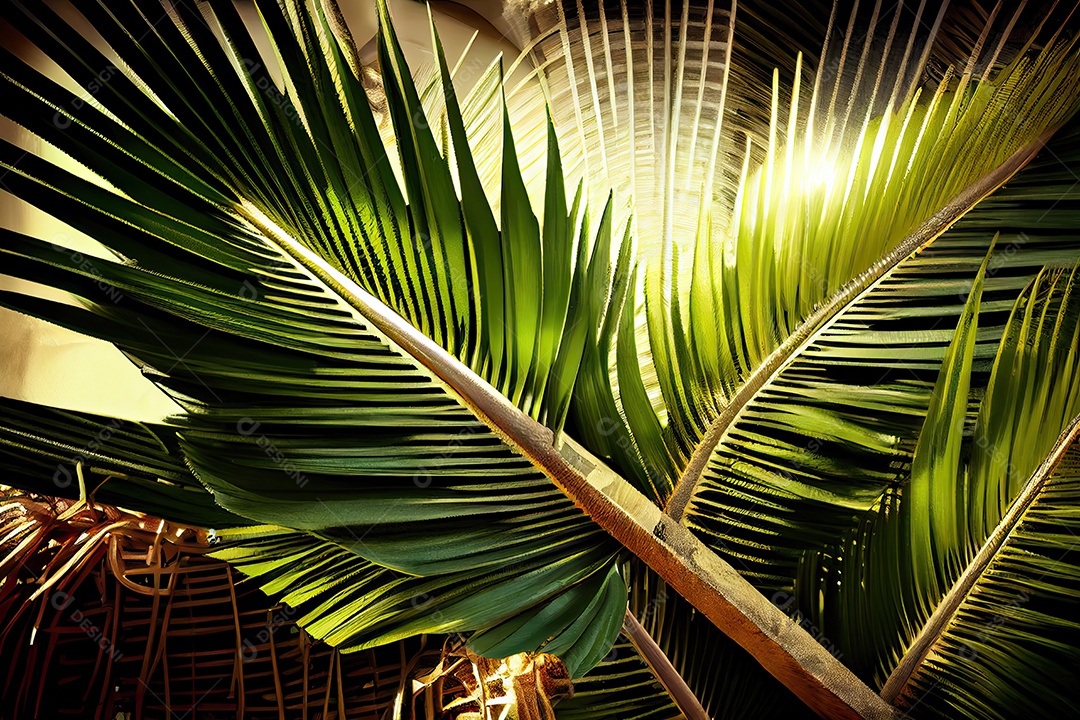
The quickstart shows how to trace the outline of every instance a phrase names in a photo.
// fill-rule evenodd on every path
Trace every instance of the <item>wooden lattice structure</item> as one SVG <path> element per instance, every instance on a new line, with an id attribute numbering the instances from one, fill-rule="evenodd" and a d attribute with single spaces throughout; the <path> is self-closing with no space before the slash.
<path id="1" fill-rule="evenodd" d="M 395 696 L 413 697 L 411 676 L 431 670 L 443 656 L 443 642 L 417 641 L 347 655 L 314 640 L 298 626 L 293 611 L 245 584 L 227 563 L 205 556 L 209 547 L 205 533 L 118 510 L 10 495 L 0 507 L 0 653 L 8 670 L 0 681 L 5 701 L 0 716 L 14 718 L 115 718 L 118 714 L 141 718 L 364 718 L 391 717 Z M 439 683 L 452 693 L 454 683 Z"/>

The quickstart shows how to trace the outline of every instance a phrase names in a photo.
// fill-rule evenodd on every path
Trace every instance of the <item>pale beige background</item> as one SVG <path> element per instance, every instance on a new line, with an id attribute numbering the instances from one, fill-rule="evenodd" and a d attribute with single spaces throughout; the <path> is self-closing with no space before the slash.
<path id="1" fill-rule="evenodd" d="M 0 308 L 0 395 L 75 410 L 93 412 L 134 420 L 155 420 L 178 411 L 179 407 L 147 380 L 127 358 L 109 344 Z M 476 76 L 501 51 L 509 64 L 519 52 L 508 24 L 503 20 L 500 0 L 474 0 L 461 4 L 443 1 L 432 2 L 438 28 L 450 63 L 455 62 L 476 30 L 480 32 L 469 53 L 481 61 L 462 68 L 461 87 L 470 87 Z M 19 201 L 0 187 L 0 225 L 87 253 L 108 256 L 104 248 L 60 221 Z M 409 63 L 416 70 L 432 62 L 426 7 L 414 0 L 390 0 L 391 11 Z M 364 60 L 374 62 L 374 43 L 369 43 L 376 31 L 374 0 L 341 0 L 342 8 Z M 0 136 L 53 161 L 82 172 L 81 166 L 4 118 L 0 116 Z M 0 40 L 74 90 L 79 89 L 35 49 L 8 32 L 0 34 Z M 0 287 L 65 299 L 45 289 L 4 276 L 0 266 Z M 250 5 L 241 4 L 256 25 L 258 21 Z"/>

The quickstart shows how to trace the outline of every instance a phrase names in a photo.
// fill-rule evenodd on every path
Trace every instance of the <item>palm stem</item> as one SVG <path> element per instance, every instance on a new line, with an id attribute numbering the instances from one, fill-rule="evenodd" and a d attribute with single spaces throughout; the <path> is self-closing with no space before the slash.
<path id="1" fill-rule="evenodd" d="M 647 664 L 687 720 L 709 720 L 709 716 L 694 693 L 653 638 L 644 628 L 633 613 L 628 608 L 624 618 L 623 633 Z"/>

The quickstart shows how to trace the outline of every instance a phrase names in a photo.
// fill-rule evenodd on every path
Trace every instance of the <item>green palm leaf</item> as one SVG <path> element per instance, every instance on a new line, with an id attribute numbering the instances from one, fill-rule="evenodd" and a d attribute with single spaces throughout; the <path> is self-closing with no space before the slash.
<path id="1" fill-rule="evenodd" d="M 1066 79 L 1075 71 L 1062 69 L 1060 90 L 1049 105 L 1039 105 L 1045 79 L 1060 65 L 1071 66 L 1078 58 L 1065 48 L 1044 51 L 1034 62 L 1019 61 L 992 85 L 983 84 L 968 94 L 966 77 L 948 100 L 943 85 L 926 107 L 913 99 L 875 126 L 864 125 L 865 149 L 844 165 L 847 185 L 835 188 L 804 181 L 787 196 L 772 188 L 771 165 L 746 188 L 741 207 L 748 215 L 756 206 L 763 219 L 741 225 L 729 251 L 713 254 L 711 277 L 724 276 L 723 287 L 738 286 L 740 317 L 729 342 L 720 346 L 721 358 L 727 353 L 727 365 L 742 369 L 717 390 L 731 398 L 695 449 L 702 430 L 696 427 L 675 428 L 680 447 L 695 448 L 669 508 L 679 516 L 715 450 L 726 441 L 725 433 L 753 395 L 824 326 L 890 269 L 934 239 L 949 224 L 1028 161 L 1043 144 L 1043 128 L 1054 129 L 1074 112 L 1077 100 L 1075 87 Z M 708 381 L 691 379 L 691 369 L 668 358 L 658 370 L 672 384 L 665 397 L 677 398 L 676 380 L 684 386 L 683 397 Z M 890 183 L 904 184 L 907 172 L 916 172 L 923 183 L 930 176 L 935 199 L 927 191 L 893 194 Z M 804 246 L 784 245 L 777 254 L 766 251 L 766 232 L 800 238 Z M 816 285 L 805 274 L 815 269 L 801 258 L 837 257 Z M 1015 127 L 1003 137 L 997 122 L 1018 112 L 1041 120 Z M 696 330 L 692 319 L 682 320 L 690 340 L 714 331 L 711 324 Z M 826 303 L 823 290 L 838 287 L 850 278 L 856 278 Z M 734 276 L 736 266 L 757 266 L 757 273 Z M 849 248 L 853 237 L 870 238 L 882 244 L 872 248 L 867 241 Z M 786 161 L 791 169 L 796 148 L 790 135 Z M 702 417 L 709 407 L 702 405 L 696 413 L 680 412 L 677 417 Z M 923 148 L 921 135 L 935 139 L 931 147 Z M 881 203 L 882 197 L 894 197 L 901 205 Z M 973 171 L 965 177 L 955 171 L 958 166 Z M 788 178 L 792 171 L 775 168 L 777 174 Z M 871 232 L 874 227 L 889 228 L 887 232 Z M 751 370 L 754 376 L 737 385 Z M 801 301 L 799 293 L 812 293 Z M 1014 102 L 1032 103 L 1019 108 Z M 721 311 L 724 318 L 736 313 Z"/>
<path id="2" fill-rule="evenodd" d="M 1035 706 L 1042 712 L 1070 712 L 1078 628 L 1072 608 L 1079 576 L 1076 553 L 1077 425 L 1075 421 L 1065 432 L 1048 465 L 1039 469 L 1035 483 L 1026 487 L 1009 513 L 1006 537 L 996 536 L 992 558 L 980 568 L 977 580 L 965 589 L 958 607 L 950 609 L 950 626 L 937 637 L 904 689 L 904 704 L 919 704 L 920 717 L 953 717 L 959 713 L 974 717 L 1002 718 L 1027 716 Z M 977 685 L 986 689 L 977 695 L 966 690 Z M 1020 672 L 1002 672 L 1006 668 L 1020 668 Z"/>
<path id="3" fill-rule="evenodd" d="M 98 146 L 92 158 L 83 134 L 49 136 L 88 161 L 128 198 L 90 183 L 37 158 L 17 158 L 13 147 L 4 149 L 9 188 L 21 198 L 59 213 L 124 260 L 99 259 L 87 268 L 67 250 L 7 231 L 4 243 L 7 272 L 60 288 L 83 300 L 84 309 L 6 292 L 5 305 L 117 343 L 189 411 L 171 421 L 185 460 L 220 505 L 247 519 L 305 530 L 359 558 L 334 557 L 339 573 L 313 579 L 295 600 L 323 600 L 306 618 L 313 634 L 349 649 L 425 632 L 488 630 L 484 647 L 508 654 L 553 645 L 576 671 L 595 665 L 617 633 L 625 606 L 612 565 L 616 547 L 542 474 L 480 418 L 509 435 L 551 445 L 551 435 L 533 417 L 560 429 L 599 288 L 610 283 L 611 214 L 603 214 L 596 237 L 554 189 L 546 195 L 544 236 L 525 198 L 506 121 L 502 223 L 497 232 L 486 203 L 458 202 L 447 163 L 422 122 L 419 101 L 383 9 L 383 76 L 406 171 L 404 197 L 386 160 L 364 91 L 329 37 L 326 17 L 295 6 L 266 5 L 261 13 L 286 67 L 286 108 L 269 93 L 251 39 L 230 6 L 205 19 L 182 7 L 155 27 L 146 15 L 127 11 L 93 17 L 103 37 L 131 56 L 131 68 L 169 109 L 167 113 L 125 77 L 99 99 L 121 123 L 92 106 L 68 103 L 61 88 L 13 58 L 5 64 L 5 83 L 28 103 L 27 118 L 50 106 L 63 108 L 69 124 L 101 136 L 143 134 L 154 148 L 127 158 L 128 146 Z M 103 57 L 44 7 L 16 7 L 13 20 L 73 72 Z M 577 600 L 596 598 L 563 619 L 564 631 L 549 638 L 550 614 L 567 591 Z M 97 293 L 104 282 L 125 300 L 106 308 Z M 469 178 L 469 147 L 456 149 L 458 173 Z M 184 163 L 192 134 L 202 142 L 197 162 Z M 552 139 L 549 174 L 561 182 L 557 148 Z M 227 43 L 212 38 L 204 19 L 219 24 Z M 508 274 L 503 282 L 485 283 L 491 267 Z M 45 32 L 38 19 L 56 20 L 58 29 Z M 488 377 L 507 402 L 469 368 Z M 543 253 L 546 276 L 534 268 Z M 308 557 L 293 549 L 289 563 Z M 289 76 L 303 67 L 311 79 Z"/>
<path id="4" fill-rule="evenodd" d="M 870 544 L 865 561 L 868 567 L 883 552 L 899 559 L 903 655 L 882 690 L 890 698 L 906 690 L 918 702 L 941 683 L 943 690 L 933 702 L 939 709 L 950 706 L 979 717 L 1021 716 L 1029 711 L 1031 700 L 1063 707 L 1065 692 L 1061 673 L 1035 670 L 1054 666 L 1048 652 L 1067 664 L 1073 651 L 1061 636 L 1077 630 L 1062 604 L 1074 573 L 1068 514 L 1048 516 L 1068 498 L 1071 454 L 1080 424 L 1080 391 L 1076 382 L 1080 349 L 1080 268 L 1041 273 L 1017 304 L 996 360 L 993 375 L 974 427 L 972 456 L 966 468 L 943 466 L 928 478 L 930 492 L 945 495 L 948 500 L 934 503 L 931 513 L 900 515 L 883 529 L 881 542 Z M 1018 664 L 1027 679 L 1019 683 L 992 670 L 996 709 L 956 697 L 962 682 L 971 682 L 971 661 L 988 634 L 996 639 L 1015 635 L 1027 659 Z M 999 628 L 1013 612 L 1009 604 L 1019 606 L 1021 631 Z M 1045 649 L 1034 653 L 1024 638 L 1052 638 Z M 942 403 L 963 421 L 966 401 Z M 948 372 L 961 380 L 967 371 L 953 362 Z M 927 426 L 941 427 L 940 413 L 932 412 Z M 913 473 L 925 464 L 921 441 Z M 876 593 L 881 581 L 867 576 L 866 586 Z M 985 647 L 988 658 L 996 654 L 991 640 Z M 910 568 L 918 583 L 903 577 Z M 997 610 L 1002 622 L 993 620 L 991 610 Z M 920 682 L 909 686 L 914 673 Z M 1023 607 L 1034 598 L 1034 608 Z M 917 637 L 907 628 L 919 628 Z M 914 474 L 912 486 L 922 478 Z"/>
<path id="5" fill-rule="evenodd" d="M 756 574 L 764 586 L 790 590 L 803 549 L 827 542 L 848 525 L 853 511 L 870 507 L 898 476 L 897 464 L 907 463 L 929 402 L 934 374 L 952 334 L 966 292 L 995 228 L 1009 233 L 1010 241 L 1003 240 L 991 266 L 992 304 L 987 304 L 976 350 L 977 366 L 987 369 L 1013 300 L 1028 278 L 1046 263 L 1072 262 L 1078 252 L 1075 238 L 1050 226 L 1042 217 L 1053 202 L 1069 194 L 1071 186 L 1054 156 L 1049 154 L 916 257 L 906 260 L 806 343 L 805 349 L 763 387 L 729 430 L 730 441 L 717 452 L 688 511 L 688 521 L 730 546 L 722 552 L 735 552 L 742 536 L 754 539 L 738 551 L 743 570 Z M 1071 129 L 1052 145 L 1052 153 L 1075 154 L 1075 130 Z M 797 512 L 804 502 L 814 505 L 813 513 Z M 726 514 L 713 518 L 712 508 L 726 507 Z"/>

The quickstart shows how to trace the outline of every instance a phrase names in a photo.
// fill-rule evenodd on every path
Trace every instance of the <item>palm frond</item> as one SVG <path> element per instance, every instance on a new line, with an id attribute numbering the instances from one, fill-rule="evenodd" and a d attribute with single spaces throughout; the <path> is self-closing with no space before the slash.
<path id="1" fill-rule="evenodd" d="M 1041 712 L 1071 711 L 1079 627 L 1075 619 L 1075 600 L 1080 572 L 1076 550 L 1077 448 L 1076 439 L 1078 424 L 1073 422 L 1046 466 L 1039 469 L 1035 483 L 1028 486 L 1011 509 L 1002 533 L 992 537 L 997 546 L 971 586 L 966 588 L 957 606 L 950 608 L 948 627 L 934 640 L 902 689 L 904 705 L 919 703 L 921 717 L 954 717 L 959 713 L 971 717 L 1004 718 L 1028 716 L 1034 706 Z M 982 688 L 979 693 L 969 692 L 972 687 Z"/>
<path id="2" fill-rule="evenodd" d="M 427 127 L 383 7 L 383 82 L 406 169 L 403 195 L 389 167 L 362 85 L 348 68 L 321 12 L 270 3 L 260 9 L 286 69 L 284 94 L 266 92 L 267 71 L 233 7 L 160 9 L 161 18 L 129 10 L 91 16 L 97 30 L 126 58 L 137 82 L 118 70 L 116 83 L 98 97 L 103 107 L 70 102 L 64 89 L 9 55 L 4 65 L 5 84 L 27 102 L 12 112 L 102 173 L 122 196 L 6 146 L 4 162 L 13 194 L 52 211 L 105 244 L 118 258 L 82 267 L 69 251 L 8 231 L 5 236 L 6 271 L 70 292 L 85 302 L 83 309 L 7 292 L 5 305 L 118 344 L 189 411 L 172 421 L 185 460 L 222 506 L 245 518 L 307 530 L 381 563 L 383 572 L 443 578 L 436 606 L 413 611 L 382 630 L 349 612 L 309 619 L 313 632 L 347 648 L 425 632 L 490 629 L 516 613 L 508 599 L 520 592 L 524 611 L 575 586 L 593 588 L 604 600 L 581 617 L 611 616 L 604 633 L 577 631 L 583 670 L 605 654 L 623 616 L 608 571 L 617 548 L 539 471 L 480 420 L 550 449 L 553 437 L 533 417 L 560 428 L 597 293 L 609 283 L 612 223 L 598 223 L 603 261 L 590 261 L 593 228 L 578 222 L 555 187 L 546 195 L 544 235 L 524 196 L 506 120 L 501 228 L 480 196 L 455 197 L 447 164 Z M 77 78 L 104 56 L 45 6 L 12 6 L 12 21 Z M 467 142 L 456 151 L 458 174 L 468 182 L 471 161 Z M 109 308 L 100 304 L 99 287 L 107 284 L 127 300 Z M 60 107 L 71 135 L 41 125 Z M 549 155 L 551 178 L 562 178 L 554 142 Z M 442 542 L 429 542 L 438 522 L 447 534 Z M 534 270 L 543 250 L 546 280 Z M 220 43 L 207 22 L 225 34 Z"/>
<path id="3" fill-rule="evenodd" d="M 1076 196 L 1074 180 L 1067 168 L 1077 157 L 1077 124 L 1073 121 L 1037 160 L 918 255 L 900 264 L 808 342 L 805 349 L 759 391 L 728 431 L 730 440 L 719 448 L 687 513 L 687 522 L 712 538 L 709 543 L 759 586 L 789 593 L 799 573 L 836 578 L 814 554 L 850 529 L 860 508 L 867 509 L 904 477 L 930 401 L 934 379 L 959 318 L 971 282 L 995 232 L 1002 236 L 988 270 L 975 356 L 979 384 L 984 385 L 1010 310 L 1021 290 L 1044 265 L 1072 264 L 1080 254 L 1071 207 L 1060 202 Z M 817 607 L 816 588 L 801 596 L 801 612 L 810 613 Z"/>
<path id="4" fill-rule="evenodd" d="M 924 609 L 943 594 L 948 579 L 999 523 L 1009 504 L 1017 496 L 1027 475 L 1037 469 L 1061 432 L 1080 410 L 1080 393 L 1075 382 L 1078 370 L 1076 356 L 1080 349 L 1080 299 L 1075 290 L 1076 268 L 1041 274 L 1017 304 L 1001 346 L 989 388 L 981 406 L 974 433 L 975 448 L 969 470 L 972 489 L 970 499 L 957 495 L 955 478 L 959 476 L 960 439 L 954 428 L 962 427 L 967 409 L 966 396 L 973 344 L 958 333 L 954 346 L 966 344 L 966 368 L 947 356 L 946 365 L 956 387 L 949 393 L 943 392 L 941 381 L 935 389 L 935 398 L 913 462 L 909 508 L 918 521 L 908 521 L 914 531 L 910 545 L 912 564 L 923 585 L 910 605 Z M 935 442 L 948 441 L 949 448 L 934 447 Z M 1024 428 L 1023 440 L 1018 440 L 1018 429 Z M 929 524 L 924 519 L 933 506 Z"/>
<path id="5" fill-rule="evenodd" d="M 778 146 L 760 173 L 745 186 L 734 238 L 694 264 L 706 287 L 723 288 L 703 309 L 669 321 L 656 318 L 652 351 L 669 406 L 678 404 L 683 425 L 673 428 L 675 453 L 690 454 L 668 510 L 680 516 L 712 454 L 750 398 L 798 352 L 814 334 L 891 269 L 936 238 L 949 225 L 1028 162 L 1046 141 L 1046 129 L 1054 130 L 1074 113 L 1079 97 L 1071 68 L 1080 58 L 1068 43 L 1043 50 L 1033 61 L 1023 57 L 993 81 L 969 89 L 967 74 L 947 97 L 944 83 L 924 106 L 917 96 L 871 125 L 868 121 L 850 159 L 838 159 L 836 184 L 813 181 L 810 141 L 798 146 L 791 135 L 782 161 Z M 715 317 L 728 321 L 710 366 L 678 359 L 693 354 L 675 344 L 696 348 L 717 332 Z M 1053 97 L 1041 94 L 1047 77 L 1059 78 Z M 918 190 L 900 190 L 919 177 Z M 827 267 L 819 267 L 814 258 L 829 258 Z M 1008 124 L 1019 113 L 1025 122 Z M 753 265 L 755 272 L 737 272 Z M 780 245 L 778 237 L 793 239 Z"/>
<path id="6" fill-rule="evenodd" d="M 995 361 L 990 383 L 970 434 L 964 431 L 971 401 L 968 397 L 976 345 L 974 291 L 942 370 L 906 483 L 890 489 L 859 521 L 836 549 L 812 558 L 798 578 L 803 604 L 849 656 L 852 667 L 881 683 L 892 672 L 883 692 L 892 699 L 953 614 L 957 605 L 1016 521 L 1003 519 L 1025 486 L 1017 478 L 1026 479 L 1054 451 L 1057 434 L 1078 412 L 1075 359 L 1078 327 L 1075 294 L 1075 269 L 1045 271 L 1024 291 L 1010 318 Z M 1039 422 L 1017 420 L 1039 414 Z"/>
<path id="7" fill-rule="evenodd" d="M 949 535 L 939 519 L 948 516 L 955 496 L 963 439 L 962 431 L 967 410 L 984 277 L 991 254 L 986 255 L 943 362 L 910 469 L 910 475 L 901 492 L 886 497 L 872 515 L 873 530 L 862 530 L 837 555 L 838 571 L 846 576 L 842 587 L 829 593 L 838 610 L 851 617 L 871 617 L 864 605 L 873 602 L 894 611 L 892 627 L 874 627 L 874 644 L 862 643 L 845 632 L 855 662 L 862 662 L 867 644 L 880 653 L 898 624 L 919 624 L 942 595 L 938 583 L 953 570 Z M 889 602 L 883 596 L 891 590 L 898 594 Z"/>
<path id="8" fill-rule="evenodd" d="M 1077 268 L 1042 273 L 1017 304 L 996 362 L 993 376 L 974 427 L 972 456 L 966 470 L 944 466 L 929 491 L 949 498 L 935 502 L 930 513 L 918 513 L 905 521 L 903 510 L 894 525 L 907 525 L 898 544 L 890 537 L 868 548 L 867 564 L 882 552 L 899 553 L 904 627 L 920 629 L 917 636 L 905 635 L 904 652 L 882 691 L 891 698 L 906 690 L 913 675 L 919 675 L 923 694 L 930 694 L 932 683 L 926 672 L 940 672 L 945 687 L 938 708 L 950 705 L 982 717 L 1020 716 L 1029 709 L 1028 699 L 1044 694 L 1043 703 L 1060 703 L 1066 692 L 1060 674 L 1035 670 L 1051 651 L 1070 664 L 1068 643 L 1058 644 L 1062 634 L 1077 631 L 1064 611 L 1073 564 L 1069 559 L 1074 543 L 1068 540 L 1069 513 L 1051 518 L 1043 503 L 1058 511 L 1068 496 L 1070 457 L 1080 426 L 1080 391 L 1076 383 L 1080 333 L 1080 302 L 1076 291 L 1080 276 Z M 1021 606 L 1034 599 L 1039 610 L 1022 609 L 1027 637 L 1055 638 L 1046 650 L 1032 655 L 1016 669 L 1023 679 L 1007 679 L 994 673 L 996 685 L 1004 682 L 992 712 L 975 704 L 957 706 L 955 695 L 972 676 L 965 662 L 978 652 L 955 654 L 966 646 L 954 640 L 973 628 L 970 617 L 988 618 L 984 612 L 1008 599 Z M 1000 590 L 1010 584 L 1028 591 L 1007 596 Z M 963 415 L 966 402 L 948 403 Z M 909 566 L 918 582 L 903 576 Z M 1041 608 L 1057 608 L 1047 615 Z"/>

